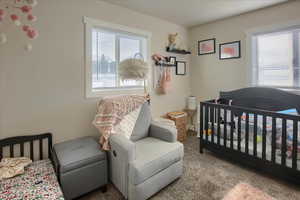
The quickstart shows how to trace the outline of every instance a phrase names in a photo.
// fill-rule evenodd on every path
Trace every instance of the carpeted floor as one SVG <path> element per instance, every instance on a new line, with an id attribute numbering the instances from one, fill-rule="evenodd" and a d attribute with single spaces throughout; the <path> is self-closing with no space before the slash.
<path id="1" fill-rule="evenodd" d="M 195 136 L 190 136 L 185 143 L 184 170 L 183 176 L 178 180 L 174 182 L 151 198 L 153 200 L 166 200 L 170 199 L 185 200 L 221 200 L 227 192 L 240 182 L 244 182 L 260 189 L 278 200 L 300 200 L 300 186 L 293 185 L 256 172 L 256 171 L 234 164 L 216 157 L 212 153 L 205 151 L 204 155 L 199 153 L 199 141 Z M 106 193 L 101 193 L 101 191 L 95 191 L 81 198 L 80 200 L 117 200 L 121 199 L 120 193 L 110 184 Z"/>

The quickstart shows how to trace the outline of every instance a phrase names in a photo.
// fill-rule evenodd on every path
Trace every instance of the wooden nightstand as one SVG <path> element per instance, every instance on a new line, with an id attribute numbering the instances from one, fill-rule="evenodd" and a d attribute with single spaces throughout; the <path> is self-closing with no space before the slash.
<path id="1" fill-rule="evenodd" d="M 171 120 L 174 121 L 177 129 L 177 140 L 181 142 L 184 142 L 186 139 L 187 135 L 187 131 L 186 126 L 187 128 L 187 113 L 183 112 L 170 112 L 172 113 L 167 113 L 166 117 Z"/>

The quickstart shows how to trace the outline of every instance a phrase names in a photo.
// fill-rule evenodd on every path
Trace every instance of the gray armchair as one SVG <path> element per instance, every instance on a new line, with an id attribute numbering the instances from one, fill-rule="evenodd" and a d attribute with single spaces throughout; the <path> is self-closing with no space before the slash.
<path id="1" fill-rule="evenodd" d="M 109 152 L 110 168 L 110 178 L 112 182 L 124 196 L 126 199 L 133 200 L 142 200 L 147 199 L 160 190 L 182 175 L 183 169 L 183 156 L 184 152 L 183 145 L 177 141 L 177 130 L 160 124 L 156 122 L 152 122 L 150 110 L 148 104 L 144 104 L 142 108 L 133 131 L 131 138 L 129 139 L 121 135 L 114 135 L 110 137 L 111 152 Z"/>

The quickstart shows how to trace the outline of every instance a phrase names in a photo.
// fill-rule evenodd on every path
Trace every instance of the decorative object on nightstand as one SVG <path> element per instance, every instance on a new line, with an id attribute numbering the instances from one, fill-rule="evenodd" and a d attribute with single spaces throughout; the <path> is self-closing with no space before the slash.
<path id="1" fill-rule="evenodd" d="M 192 135 L 196 135 L 196 129 L 194 123 L 194 117 L 196 113 L 197 110 L 195 109 L 196 110 L 191 110 L 187 108 L 184 110 L 187 114 L 187 118 L 189 119 L 188 128 L 188 134 Z"/>
<path id="2" fill-rule="evenodd" d="M 190 118 L 190 123 L 188 125 L 188 133 L 191 133 L 193 136 L 196 132 L 196 126 L 194 124 L 194 117 L 197 111 L 197 100 L 195 96 L 191 96 L 187 97 L 187 109 L 186 107 L 185 112 L 187 113 L 189 120 Z"/>
<path id="3" fill-rule="evenodd" d="M 187 123 L 187 114 L 186 112 L 178 111 L 174 111 L 176 112 L 171 112 L 167 113 L 167 118 L 174 121 L 177 129 L 177 140 L 181 142 L 184 142 L 186 140 L 187 134 L 187 129 L 186 131 Z"/>

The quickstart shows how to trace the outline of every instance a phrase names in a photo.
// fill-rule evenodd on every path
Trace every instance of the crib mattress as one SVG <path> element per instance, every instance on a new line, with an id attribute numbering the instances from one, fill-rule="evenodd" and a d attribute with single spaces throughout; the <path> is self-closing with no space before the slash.
<path id="1" fill-rule="evenodd" d="M 271 145 L 268 141 L 266 144 L 266 160 L 271 161 L 271 151 L 272 153 Z M 263 147 L 261 142 L 258 142 L 257 145 L 257 155 L 255 155 L 259 158 L 262 158 Z M 281 157 L 280 155 L 281 153 L 279 149 L 276 149 L 275 163 L 280 164 L 281 164 Z M 248 154 L 250 155 L 254 155 L 253 145 L 253 141 L 249 140 L 248 147 Z M 245 138 L 241 139 L 241 152 L 245 153 Z M 291 168 L 292 166 L 292 159 L 287 157 L 286 158 L 286 166 Z M 234 150 L 238 150 L 238 142 L 239 141 L 235 140 L 233 142 L 233 148 Z M 222 138 L 220 138 L 220 145 L 223 146 L 224 146 L 224 142 L 225 140 Z M 300 161 L 298 157 L 297 164 L 297 169 L 300 170 Z M 228 148 L 230 145 L 230 140 L 226 140 L 226 145 Z M 217 137 L 214 137 L 214 139 L 213 143 L 217 143 Z M 212 142 L 212 139 L 209 135 L 208 140 L 210 142 Z"/>
<path id="2" fill-rule="evenodd" d="M 25 168 L 25 173 L 16 177 L 0 181 L 0 200 L 11 200 L 16 199 L 21 200 L 33 200 L 37 199 L 58 200 L 64 200 L 63 194 L 60 187 L 55 174 L 51 161 L 48 159 L 44 160 L 36 161 Z"/>

